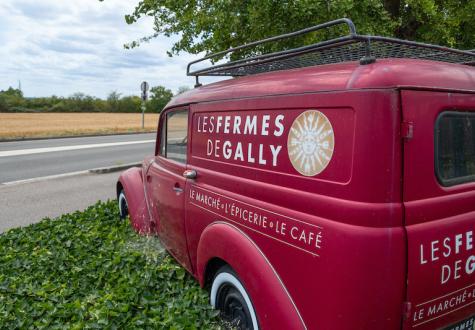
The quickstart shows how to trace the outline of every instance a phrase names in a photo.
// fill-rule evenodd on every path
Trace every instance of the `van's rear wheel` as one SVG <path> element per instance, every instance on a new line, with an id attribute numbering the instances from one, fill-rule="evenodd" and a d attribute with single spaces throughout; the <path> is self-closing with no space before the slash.
<path id="1" fill-rule="evenodd" d="M 221 315 L 225 321 L 230 323 L 231 327 L 241 330 L 258 330 L 257 318 L 249 296 L 236 274 L 232 269 L 232 268 L 226 265 L 219 269 L 212 283 L 210 299 L 213 307 L 221 311 Z"/>
<path id="2" fill-rule="evenodd" d="M 120 216 L 121 219 L 125 219 L 129 213 L 128 208 L 127 200 L 125 195 L 125 191 L 122 189 L 119 194 L 118 199 L 119 212 Z"/>

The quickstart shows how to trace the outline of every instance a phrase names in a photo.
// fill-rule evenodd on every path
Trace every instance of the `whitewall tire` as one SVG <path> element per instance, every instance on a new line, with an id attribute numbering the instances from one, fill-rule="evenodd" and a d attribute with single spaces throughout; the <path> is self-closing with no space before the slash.
<path id="1" fill-rule="evenodd" d="M 210 298 L 211 305 L 215 308 L 221 311 L 221 314 L 225 321 L 230 322 L 232 327 L 245 330 L 257 330 L 259 329 L 256 315 L 250 298 L 244 287 L 231 267 L 226 265 L 219 269 L 213 281 L 211 289 Z"/>
<path id="2" fill-rule="evenodd" d="M 121 219 L 125 219 L 129 213 L 128 208 L 127 200 L 125 194 L 124 190 L 121 190 L 118 197 L 119 212 L 120 216 Z"/>

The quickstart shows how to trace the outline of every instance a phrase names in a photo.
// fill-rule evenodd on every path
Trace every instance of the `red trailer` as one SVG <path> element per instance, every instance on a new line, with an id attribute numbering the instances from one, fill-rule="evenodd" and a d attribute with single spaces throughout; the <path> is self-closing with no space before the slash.
<path id="1" fill-rule="evenodd" d="M 187 73 L 197 78 L 197 88 L 172 99 L 160 117 L 155 155 L 145 160 L 142 167 L 128 170 L 121 175 L 117 188 L 122 217 L 128 213 L 135 230 L 147 234 L 157 234 L 170 253 L 211 292 L 211 304 L 222 311 L 225 318 L 242 329 L 475 329 L 475 80 L 475 53 L 395 39 L 357 34 L 351 21 L 342 19 L 297 32 L 249 44 L 190 63 Z M 311 45 L 192 70 L 203 61 L 271 42 L 275 42 L 338 24 L 348 24 L 349 35 Z M 198 84 L 198 77 L 203 75 L 232 76 L 236 78 L 204 86 Z"/>

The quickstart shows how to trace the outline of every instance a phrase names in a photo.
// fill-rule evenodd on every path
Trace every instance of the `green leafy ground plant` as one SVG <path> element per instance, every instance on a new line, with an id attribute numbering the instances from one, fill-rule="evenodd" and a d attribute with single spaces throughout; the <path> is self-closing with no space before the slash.
<path id="1" fill-rule="evenodd" d="M 64 215 L 57 219 L 46 219 L 29 227 L 13 229 L 0 235 L 0 329 L 204 329 L 221 329 L 216 313 L 209 305 L 207 293 L 199 287 L 196 281 L 163 250 L 157 238 L 139 236 L 132 230 L 127 222 L 119 220 L 115 201 L 98 203 L 81 212 Z"/>

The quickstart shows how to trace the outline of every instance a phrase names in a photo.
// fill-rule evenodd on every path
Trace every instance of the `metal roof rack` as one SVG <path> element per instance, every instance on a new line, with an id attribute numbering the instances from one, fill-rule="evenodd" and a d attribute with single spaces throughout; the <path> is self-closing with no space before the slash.
<path id="1" fill-rule="evenodd" d="M 459 50 L 441 46 L 386 37 L 363 35 L 357 34 L 355 26 L 350 19 L 343 18 L 298 31 L 253 42 L 209 55 L 189 63 L 187 67 L 187 75 L 196 77 L 196 87 L 200 86 L 199 76 L 242 76 L 274 71 L 299 68 L 318 65 L 352 61 L 359 61 L 363 65 L 375 62 L 376 58 L 405 58 L 430 60 L 471 65 L 475 65 L 475 50 Z M 350 30 L 347 35 L 292 49 L 258 55 L 214 65 L 192 71 L 192 66 L 205 61 L 217 61 L 237 51 L 249 50 L 263 44 L 294 37 L 343 24 Z"/>

